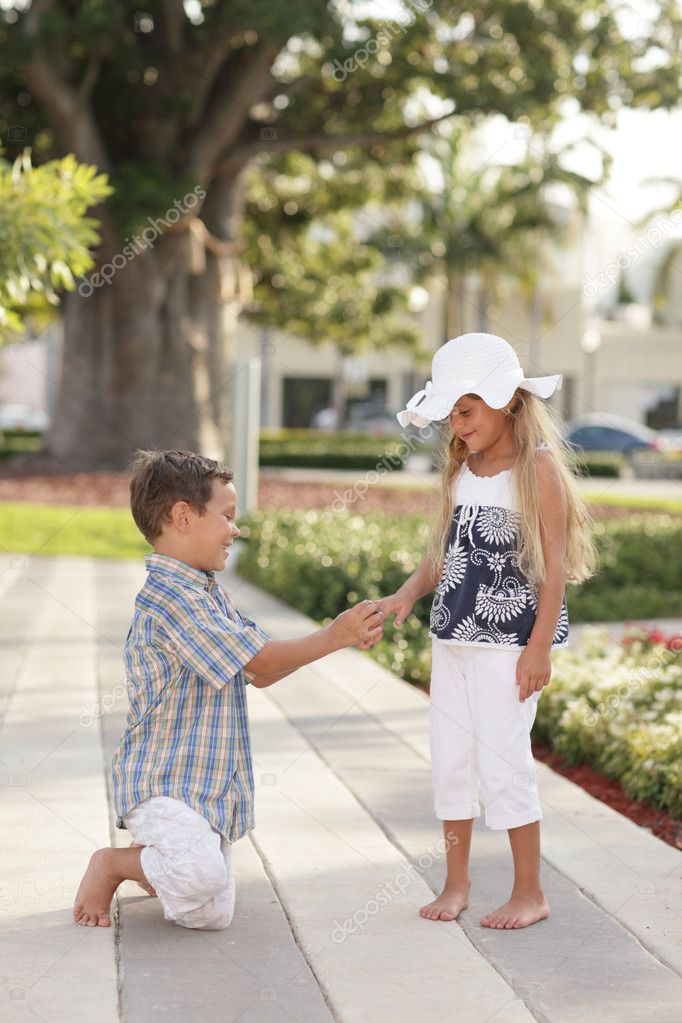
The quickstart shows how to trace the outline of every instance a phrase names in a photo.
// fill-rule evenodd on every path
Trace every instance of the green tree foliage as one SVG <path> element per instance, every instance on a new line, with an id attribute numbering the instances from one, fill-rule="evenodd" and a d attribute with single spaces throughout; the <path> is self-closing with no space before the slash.
<path id="1" fill-rule="evenodd" d="M 390 267 L 380 249 L 369 240 L 396 194 L 406 193 L 411 175 L 410 165 L 401 165 L 394 171 L 372 164 L 364 166 L 360 155 L 336 154 L 336 160 L 315 161 L 309 154 L 290 153 L 273 162 L 265 161 L 251 177 L 244 231 L 247 257 L 255 276 L 255 299 L 248 312 L 253 321 L 274 326 L 286 325 L 286 329 L 314 343 L 331 340 L 344 355 L 366 347 L 380 348 L 395 345 L 416 345 L 419 335 L 406 307 L 405 273 L 401 281 L 392 279 Z"/>
<path id="2" fill-rule="evenodd" d="M 377 204 L 410 201 L 410 177 L 399 170 L 411 164 L 421 138 L 445 117 L 464 130 L 497 115 L 544 135 L 566 116 L 586 111 L 609 124 L 622 106 L 672 107 L 678 103 L 681 60 L 679 9 L 674 0 L 655 0 L 640 19 L 615 0 L 404 0 L 387 7 L 366 2 L 293 0 L 148 0 L 22 0 L 0 11 L 0 130 L 14 156 L 29 143 L 39 163 L 68 153 L 108 174 L 116 194 L 102 207 L 99 263 L 109 262 L 129 233 L 158 215 L 196 184 L 205 189 L 206 199 L 92 297 L 72 295 L 66 300 L 64 360 L 71 387 L 98 396 L 91 404 L 59 402 L 50 444 L 58 457 L 75 449 L 85 457 L 121 460 L 134 445 L 160 443 L 203 447 L 225 436 L 221 361 L 230 349 L 229 325 L 245 299 L 236 286 L 247 231 L 253 246 L 247 250 L 261 283 L 255 313 L 311 337 L 333 337 L 344 349 L 411 332 L 394 289 L 406 286 L 394 262 L 387 268 L 355 233 L 358 217 L 343 214 L 350 209 L 374 216 Z M 288 175 L 305 165 L 309 164 L 308 200 L 291 215 Z M 247 185 L 255 165 L 285 200 L 263 210 L 258 184 Z M 196 217 L 202 221 L 191 237 L 205 248 L 204 259 L 186 239 Z M 182 431 L 168 409 L 172 401 L 183 406 Z M 258 207 L 257 224 L 244 225 Z"/>
<path id="3" fill-rule="evenodd" d="M 27 151 L 12 164 L 0 159 L 0 338 L 23 328 L 22 312 L 33 293 L 39 293 L 52 303 L 58 302 L 57 292 L 61 289 L 69 291 L 75 288 L 75 278 L 94 265 L 91 249 L 98 244 L 97 221 L 85 215 L 88 208 L 105 199 L 111 192 L 104 174 L 98 174 L 96 167 L 79 165 L 73 156 L 48 162 L 38 167 L 33 167 Z"/>

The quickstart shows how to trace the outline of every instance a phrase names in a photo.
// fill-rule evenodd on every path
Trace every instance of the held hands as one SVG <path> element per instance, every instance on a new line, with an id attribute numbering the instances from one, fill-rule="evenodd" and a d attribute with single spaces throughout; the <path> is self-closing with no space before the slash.
<path id="1" fill-rule="evenodd" d="M 394 594 L 383 598 L 376 602 L 378 606 L 386 616 L 395 613 L 394 623 L 396 627 L 400 628 L 411 612 L 415 602 L 415 599 L 411 597 L 401 589 Z"/>
<path id="2" fill-rule="evenodd" d="M 381 639 L 383 634 L 383 623 L 385 614 L 376 601 L 364 600 L 338 615 L 329 627 L 334 637 L 342 647 L 357 645 L 361 649 L 368 649 Z"/>
<path id="3" fill-rule="evenodd" d="M 552 670 L 550 648 L 533 646 L 529 643 L 523 650 L 517 661 L 516 670 L 516 683 L 519 687 L 519 699 L 522 703 L 535 692 L 539 692 L 549 683 Z"/>

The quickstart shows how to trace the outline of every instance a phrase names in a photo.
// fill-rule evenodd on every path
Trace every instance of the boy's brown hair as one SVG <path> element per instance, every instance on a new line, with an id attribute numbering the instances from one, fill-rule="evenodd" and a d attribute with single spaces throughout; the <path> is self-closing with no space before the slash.
<path id="1" fill-rule="evenodd" d="M 132 465 L 133 474 L 130 486 L 132 516 L 138 528 L 151 545 L 161 533 L 164 525 L 169 521 L 171 508 L 178 501 L 185 501 L 201 514 L 205 512 L 207 503 L 212 497 L 213 481 L 217 479 L 229 484 L 233 479 L 233 472 L 220 462 L 193 452 L 174 450 L 163 451 L 153 450 L 137 450 Z"/>

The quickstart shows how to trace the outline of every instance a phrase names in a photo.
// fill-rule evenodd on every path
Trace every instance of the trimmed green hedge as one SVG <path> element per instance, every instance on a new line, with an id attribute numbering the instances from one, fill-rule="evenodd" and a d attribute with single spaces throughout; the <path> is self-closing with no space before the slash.
<path id="1" fill-rule="evenodd" d="M 401 437 L 385 437 L 362 433 L 337 433 L 299 429 L 293 430 L 261 430 L 259 445 L 259 460 L 262 467 L 336 468 L 366 471 L 374 469 L 389 471 L 402 469 L 409 450 Z"/>
<path id="2" fill-rule="evenodd" d="M 621 453 L 577 452 L 574 456 L 574 468 L 576 473 L 582 477 L 619 478 L 626 463 L 625 457 Z"/>
<path id="3" fill-rule="evenodd" d="M 22 454 L 26 452 L 36 452 L 40 450 L 42 443 L 43 434 L 39 432 L 29 431 L 0 431 L 0 460 L 5 460 L 17 454 Z"/>

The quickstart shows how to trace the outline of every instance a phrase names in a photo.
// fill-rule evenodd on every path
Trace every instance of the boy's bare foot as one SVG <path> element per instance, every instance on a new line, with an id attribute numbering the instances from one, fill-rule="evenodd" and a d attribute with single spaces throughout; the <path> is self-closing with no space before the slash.
<path id="1" fill-rule="evenodd" d="M 153 897 L 157 897 L 157 893 L 151 884 L 147 880 L 135 882 L 150 896 Z M 134 841 L 130 843 L 130 848 L 144 848 L 143 844 Z"/>
<path id="2" fill-rule="evenodd" d="M 107 927 L 111 926 L 110 911 L 110 904 L 120 879 L 111 868 L 110 854 L 113 850 L 105 848 L 96 851 L 91 858 L 78 890 L 73 911 L 74 922 L 84 926 L 94 927 L 96 926 Z"/>
<path id="3" fill-rule="evenodd" d="M 483 926 L 500 929 L 516 929 L 525 927 L 548 917 L 550 912 L 550 907 L 541 890 L 537 893 L 513 893 L 509 900 L 495 911 L 483 917 L 480 922 Z"/>
<path id="4" fill-rule="evenodd" d="M 420 908 L 419 913 L 421 917 L 433 920 L 451 921 L 455 920 L 461 911 L 468 906 L 468 899 L 470 884 L 452 883 L 446 883 L 442 893 L 432 902 Z"/>

